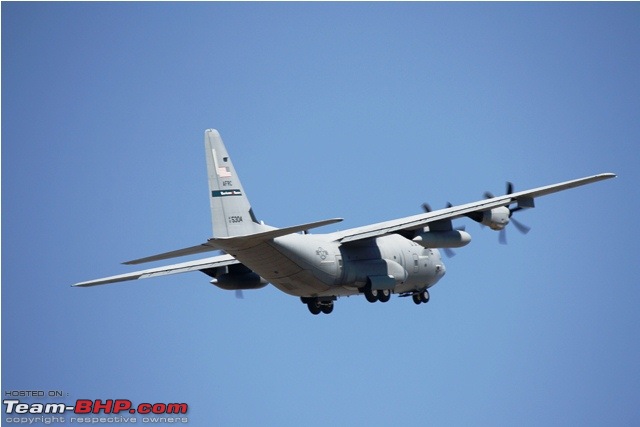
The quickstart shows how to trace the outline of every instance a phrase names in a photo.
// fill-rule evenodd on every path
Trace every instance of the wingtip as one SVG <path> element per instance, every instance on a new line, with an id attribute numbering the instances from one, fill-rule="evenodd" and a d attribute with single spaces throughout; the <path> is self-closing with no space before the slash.
<path id="1" fill-rule="evenodd" d="M 600 179 L 603 180 L 608 179 L 617 178 L 617 174 L 615 173 L 608 172 L 606 173 L 602 173 L 595 176 L 595 177 Z"/>
<path id="2" fill-rule="evenodd" d="M 76 288 L 74 287 L 85 287 L 90 286 L 85 282 L 81 282 L 70 285 L 70 287 Z"/>

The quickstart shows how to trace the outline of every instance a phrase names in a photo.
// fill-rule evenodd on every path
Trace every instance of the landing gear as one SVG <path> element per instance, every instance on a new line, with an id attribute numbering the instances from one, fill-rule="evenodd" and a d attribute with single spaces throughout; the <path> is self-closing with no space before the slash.
<path id="1" fill-rule="evenodd" d="M 430 298 L 429 292 L 426 290 L 423 291 L 418 293 L 414 293 L 412 296 L 413 302 L 417 305 L 428 302 Z"/>
<path id="2" fill-rule="evenodd" d="M 383 303 L 388 302 L 391 296 L 391 290 L 387 289 L 380 290 L 365 288 L 359 291 L 363 292 L 368 302 L 373 303 L 379 301 Z"/>
<path id="3" fill-rule="evenodd" d="M 313 301 L 310 301 L 307 305 L 309 310 L 313 315 L 317 315 L 321 313 L 321 309 L 319 305 L 318 304 L 317 300 Z"/>
<path id="4" fill-rule="evenodd" d="M 334 308 L 334 304 L 333 300 L 322 300 L 318 298 L 308 297 L 302 297 L 301 299 L 303 303 L 307 305 L 309 310 L 313 315 L 317 315 L 321 313 L 328 314 L 332 313 Z"/>
<path id="5" fill-rule="evenodd" d="M 365 298 L 366 298 L 368 302 L 372 303 L 376 303 L 374 302 L 378 301 L 378 291 L 376 290 L 368 289 L 364 291 Z"/>
<path id="6" fill-rule="evenodd" d="M 323 314 L 329 314 L 333 312 L 334 306 L 333 302 L 332 302 L 328 304 L 321 305 L 320 310 L 321 310 Z"/>

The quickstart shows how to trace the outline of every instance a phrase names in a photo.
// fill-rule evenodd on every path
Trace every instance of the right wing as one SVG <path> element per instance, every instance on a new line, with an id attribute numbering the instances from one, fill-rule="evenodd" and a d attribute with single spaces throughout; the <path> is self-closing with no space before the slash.
<path id="1" fill-rule="evenodd" d="M 160 267 L 139 271 L 88 281 L 82 282 L 72 285 L 75 287 L 87 287 L 118 282 L 140 279 L 165 275 L 176 274 L 186 272 L 226 266 L 241 263 L 229 254 L 225 254 L 208 258 Z"/>

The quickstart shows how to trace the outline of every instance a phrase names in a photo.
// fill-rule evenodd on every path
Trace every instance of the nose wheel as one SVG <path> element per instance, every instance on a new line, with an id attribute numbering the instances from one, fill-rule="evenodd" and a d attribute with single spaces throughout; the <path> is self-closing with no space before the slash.
<path id="1" fill-rule="evenodd" d="M 417 305 L 428 302 L 430 298 L 429 292 L 426 290 L 423 291 L 418 293 L 414 293 L 412 296 L 413 302 Z"/>

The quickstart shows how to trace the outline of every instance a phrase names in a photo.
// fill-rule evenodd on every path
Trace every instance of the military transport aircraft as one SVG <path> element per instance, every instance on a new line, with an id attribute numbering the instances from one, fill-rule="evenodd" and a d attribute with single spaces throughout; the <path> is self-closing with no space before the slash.
<path id="1" fill-rule="evenodd" d="M 237 291 L 262 288 L 270 283 L 283 292 L 300 298 L 312 314 L 331 313 L 338 297 L 363 294 L 369 302 L 388 302 L 392 294 L 409 297 L 417 304 L 429 302 L 429 290 L 444 276 L 446 270 L 438 248 L 448 249 L 466 245 L 472 240 L 468 232 L 452 226 L 452 219 L 467 217 L 502 233 L 517 210 L 534 207 L 534 198 L 615 177 L 613 173 L 605 173 L 515 193 L 508 182 L 506 194 L 499 197 L 486 192 L 484 200 L 433 211 L 424 204 L 425 213 L 327 234 L 310 234 L 307 230 L 343 221 L 337 218 L 282 228 L 268 226 L 256 218 L 228 153 L 217 130 L 205 130 L 205 148 L 209 187 L 209 196 L 214 236 L 202 244 L 130 261 L 123 264 L 138 264 L 218 250 L 223 251 L 221 255 L 78 283 L 72 286 L 84 287 L 193 271 L 199 271 L 211 277 L 211 283 L 223 289 Z"/>

